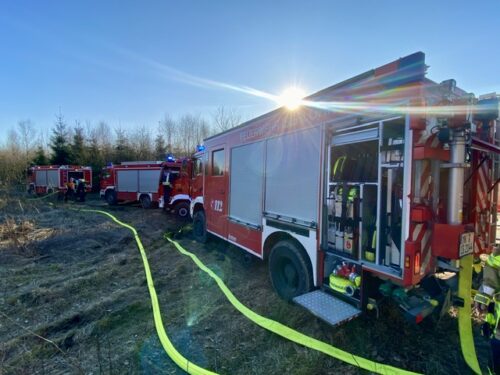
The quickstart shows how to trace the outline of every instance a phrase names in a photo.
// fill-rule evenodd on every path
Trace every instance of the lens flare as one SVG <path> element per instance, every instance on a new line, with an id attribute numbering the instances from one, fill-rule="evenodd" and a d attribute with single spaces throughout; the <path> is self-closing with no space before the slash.
<path id="1" fill-rule="evenodd" d="M 299 88 L 295 87 L 290 87 L 283 91 L 283 92 L 277 99 L 278 104 L 285 107 L 290 110 L 295 110 L 300 107 L 303 103 L 302 98 L 305 97 L 305 92 Z"/>
<path id="2" fill-rule="evenodd" d="M 303 99 L 306 95 L 299 87 L 292 86 L 284 91 L 280 96 L 248 86 L 219 81 L 190 74 L 149 58 L 146 58 L 131 51 L 114 47 L 115 51 L 129 58 L 140 62 L 157 73 L 160 78 L 177 81 L 182 83 L 201 88 L 231 91 L 268 100 L 291 111 L 297 110 L 301 106 L 336 113 L 353 114 L 369 112 L 374 113 L 388 113 L 421 115 L 450 116 L 470 113 L 471 106 L 466 104 L 456 105 L 438 105 L 414 106 L 408 105 L 408 99 L 415 95 L 411 87 L 397 87 L 398 82 L 407 78 L 402 73 L 393 79 L 389 73 L 384 76 L 379 76 L 353 83 L 338 89 L 334 93 L 317 96 L 313 99 Z M 398 104 L 396 98 L 403 98 Z"/>

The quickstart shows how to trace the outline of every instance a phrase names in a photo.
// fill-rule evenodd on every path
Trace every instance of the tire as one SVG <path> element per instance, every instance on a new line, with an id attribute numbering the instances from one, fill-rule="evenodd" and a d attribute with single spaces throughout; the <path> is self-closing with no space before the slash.
<path id="1" fill-rule="evenodd" d="M 145 209 L 150 209 L 152 204 L 151 199 L 149 195 L 142 194 L 144 195 L 141 195 L 139 201 L 140 199 L 141 206 Z"/>
<path id="2" fill-rule="evenodd" d="M 117 203 L 117 196 L 115 191 L 113 190 L 107 190 L 105 194 L 105 198 L 106 202 L 110 205 L 116 205 Z"/>
<path id="3" fill-rule="evenodd" d="M 288 240 L 278 242 L 272 249 L 269 258 L 269 271 L 270 277 L 273 287 L 278 295 L 283 299 L 287 301 L 291 301 L 295 297 L 308 292 L 312 290 L 313 286 L 312 269 L 306 254 L 301 248 L 293 242 Z"/>
<path id="4" fill-rule="evenodd" d="M 189 209 L 190 211 L 189 203 L 185 202 L 178 202 L 174 207 L 175 214 L 179 216 L 180 218 L 185 219 L 189 217 Z"/>
<path id="5" fill-rule="evenodd" d="M 203 210 L 198 210 L 200 211 L 195 212 L 193 216 L 193 235 L 196 241 L 202 243 L 206 243 L 207 241 L 206 221 L 205 214 Z"/>

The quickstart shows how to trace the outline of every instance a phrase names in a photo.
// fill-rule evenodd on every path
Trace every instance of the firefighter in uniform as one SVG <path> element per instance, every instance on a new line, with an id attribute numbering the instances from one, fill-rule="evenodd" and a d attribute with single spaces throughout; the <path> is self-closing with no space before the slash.
<path id="1" fill-rule="evenodd" d="M 75 183 L 73 178 L 70 178 L 66 185 L 67 189 L 65 194 L 64 201 L 67 202 L 68 198 L 70 199 L 74 199 L 75 187 Z"/>
<path id="2" fill-rule="evenodd" d="M 86 184 L 85 179 L 81 178 L 78 182 L 76 193 L 80 202 L 85 202 L 85 200 L 86 190 L 85 192 Z"/>
<path id="3" fill-rule="evenodd" d="M 172 190 L 173 180 L 174 176 L 171 170 L 165 170 L 164 173 L 162 180 L 163 190 L 163 211 L 167 211 L 170 199 L 170 195 Z"/>
<path id="4" fill-rule="evenodd" d="M 500 246 L 498 246 L 493 253 L 488 256 L 483 272 L 483 283 L 480 288 L 478 294 L 475 298 L 475 301 L 483 305 L 486 309 L 485 321 L 482 327 L 482 332 L 484 336 L 490 340 L 492 363 L 491 370 L 496 374 L 500 374 Z"/>

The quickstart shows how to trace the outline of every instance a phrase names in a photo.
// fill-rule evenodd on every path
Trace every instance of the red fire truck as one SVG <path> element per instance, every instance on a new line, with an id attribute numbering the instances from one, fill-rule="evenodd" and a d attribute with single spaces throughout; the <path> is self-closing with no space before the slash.
<path id="1" fill-rule="evenodd" d="M 454 79 L 438 83 L 426 78 L 425 55 L 418 52 L 320 91 L 304 99 L 297 110 L 278 109 L 205 140 L 206 150 L 196 156 L 204 168 L 202 193 L 191 201 L 194 237 L 205 242 L 208 233 L 227 241 L 268 262 L 272 286 L 282 298 L 297 302 L 333 325 L 358 315 L 365 307 L 372 308 L 382 296 L 392 297 L 411 321 L 419 322 L 449 300 L 449 285 L 437 277 L 440 270 L 458 271 L 457 262 L 463 255 L 489 253 L 495 240 L 497 188 L 498 120 L 499 97 L 494 94 L 477 98 L 456 86 Z"/>
<path id="2" fill-rule="evenodd" d="M 86 183 L 86 188 L 87 192 L 90 192 L 92 188 L 92 171 L 91 167 L 85 166 L 63 165 L 50 165 L 48 166 L 34 166 L 29 168 L 28 173 L 28 192 L 32 193 L 41 194 L 51 193 L 57 191 L 63 192 L 67 189 L 66 184 L 71 178 L 81 180 L 79 179 L 84 179 Z"/>
<path id="3" fill-rule="evenodd" d="M 191 172 L 192 164 L 191 159 L 186 158 L 184 159 L 163 161 L 143 161 L 125 162 L 115 165 L 110 165 L 102 169 L 100 184 L 100 194 L 111 206 L 121 201 L 139 201 L 144 208 L 149 208 L 156 202 L 161 209 L 164 205 L 163 198 L 163 190 L 162 179 L 167 178 L 171 181 L 173 185 L 170 197 L 170 202 L 165 203 L 174 209 L 175 213 L 181 217 L 187 217 L 189 214 Z"/>

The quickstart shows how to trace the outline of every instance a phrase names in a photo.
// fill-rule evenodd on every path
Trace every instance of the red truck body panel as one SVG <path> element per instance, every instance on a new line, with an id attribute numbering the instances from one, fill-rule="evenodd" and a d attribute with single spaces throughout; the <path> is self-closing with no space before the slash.
<path id="1" fill-rule="evenodd" d="M 190 201 L 190 193 L 192 161 L 186 158 L 174 161 L 142 162 L 125 162 L 103 168 L 101 175 L 100 186 L 100 194 L 104 197 L 109 190 L 115 191 L 117 201 L 137 201 L 142 194 L 148 194 L 152 202 L 161 203 L 163 195 L 163 187 L 161 180 L 164 171 L 171 171 L 178 176 L 173 183 L 172 191 L 170 195 L 172 205 L 181 201 Z"/>
<path id="2" fill-rule="evenodd" d="M 316 285 L 322 285 L 325 276 L 324 258 L 330 253 L 357 264 L 367 271 L 405 287 L 416 286 L 427 276 L 435 272 L 439 255 L 457 259 L 459 250 L 456 236 L 473 226 L 475 235 L 475 255 L 491 251 L 493 243 L 491 221 L 485 216 L 496 210 L 496 195 L 491 191 L 493 167 L 491 156 L 495 123 L 488 127 L 477 125 L 472 132 L 486 144 L 471 143 L 471 165 L 467 168 L 463 224 L 460 230 L 449 231 L 451 250 L 437 244 L 434 252 L 431 246 L 441 240 L 434 235 L 441 233 L 446 222 L 448 172 L 445 168 L 451 154 L 433 129 L 445 120 L 449 129 L 470 121 L 465 112 L 474 110 L 469 108 L 470 97 L 450 80 L 439 84 L 427 79 L 424 54 L 419 52 L 360 75 L 307 97 L 302 107 L 294 112 L 281 108 L 205 140 L 206 151 L 202 157 L 205 169 L 200 203 L 205 211 L 207 231 L 265 259 L 271 245 L 279 232 L 295 238 L 307 252 L 314 272 Z M 386 242 L 379 233 L 372 234 L 377 241 L 374 261 L 366 259 L 366 252 L 370 247 L 361 207 L 365 213 L 370 209 L 359 196 L 355 202 L 352 239 L 343 236 L 343 247 L 329 240 L 336 235 L 331 226 L 335 219 L 330 220 L 329 198 L 342 183 L 347 188 L 354 189 L 374 199 L 376 227 L 391 228 L 390 242 Z M 333 163 L 339 152 L 354 152 L 358 161 L 351 166 L 359 176 L 353 180 L 335 180 Z M 373 180 L 368 177 L 365 160 L 365 175 L 359 170 L 363 154 L 368 158 L 377 158 L 378 168 Z M 399 226 L 393 218 L 397 213 L 401 216 Z M 300 155 L 303 151 L 305 163 L 301 162 Z M 297 163 L 295 169 L 286 162 Z M 289 175 L 283 174 L 283 168 L 290 171 Z M 246 198 L 253 203 L 241 204 Z M 251 158 L 255 163 L 244 164 Z M 462 110 L 449 110 L 454 106 Z M 344 251 L 353 248 L 352 253 Z"/>
<path id="3" fill-rule="evenodd" d="M 37 194 L 45 194 L 51 190 L 58 191 L 65 191 L 68 189 L 66 185 L 70 178 L 79 179 L 85 179 L 87 192 L 92 191 L 92 171 L 91 167 L 70 165 L 63 166 L 57 165 L 50 165 L 48 166 L 34 166 L 29 168 L 28 179 L 29 187 L 32 187 Z"/>

